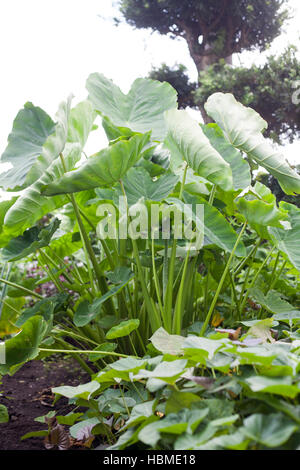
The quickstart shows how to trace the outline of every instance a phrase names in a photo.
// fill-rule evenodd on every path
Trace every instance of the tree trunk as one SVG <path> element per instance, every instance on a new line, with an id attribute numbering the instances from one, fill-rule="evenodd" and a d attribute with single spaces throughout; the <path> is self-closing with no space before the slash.
<path id="1" fill-rule="evenodd" d="M 189 37 L 188 45 L 191 56 L 196 66 L 198 73 L 206 70 L 207 68 L 216 63 L 220 60 L 220 57 L 212 53 L 210 54 L 200 55 L 199 53 L 195 53 L 195 45 Z M 204 105 L 200 105 L 199 107 L 205 124 L 211 123 L 212 119 L 209 117 L 204 108 Z M 225 58 L 225 62 L 230 65 L 232 65 L 232 55 Z M 209 51 L 209 46 L 207 46 L 205 50 Z"/>

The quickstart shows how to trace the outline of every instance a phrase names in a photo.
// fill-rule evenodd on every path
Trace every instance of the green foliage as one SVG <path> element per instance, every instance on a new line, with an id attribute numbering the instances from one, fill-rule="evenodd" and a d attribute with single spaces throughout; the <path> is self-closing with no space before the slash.
<path id="1" fill-rule="evenodd" d="M 265 135 L 283 143 L 288 138 L 291 142 L 299 137 L 300 108 L 291 100 L 295 84 L 300 74 L 300 65 L 294 46 L 285 51 L 282 55 L 269 57 L 265 65 L 254 65 L 250 67 L 233 67 L 222 61 L 213 64 L 206 70 L 201 72 L 199 76 L 199 86 L 194 95 L 194 106 L 201 106 L 214 93 L 221 91 L 225 93 L 233 93 L 236 99 L 246 106 L 249 106 L 257 111 L 268 123 Z M 183 92 L 181 86 L 177 88 L 179 95 Z M 165 79 L 162 75 L 161 79 Z"/>
<path id="2" fill-rule="evenodd" d="M 248 156 L 266 169 L 277 178 L 280 185 L 286 194 L 300 193 L 300 177 L 289 165 L 281 154 L 275 151 L 269 142 L 262 135 L 263 130 L 267 128 L 267 123 L 253 109 L 245 107 L 240 103 L 230 94 L 216 93 L 209 98 L 205 105 L 206 112 L 212 117 L 222 129 L 227 140 L 235 147 L 245 152 Z"/>
<path id="3" fill-rule="evenodd" d="M 268 144 L 260 132 L 266 123 L 257 113 L 237 102 L 232 95 L 218 93 L 209 98 L 206 107 L 218 123 L 203 126 L 175 107 L 175 91 L 168 85 L 149 80 L 138 79 L 127 96 L 102 75 L 93 74 L 88 82 L 91 99 L 67 111 L 64 126 L 60 123 L 48 138 L 58 140 L 62 150 L 20 196 L 0 206 L 2 271 L 0 277 L 0 333 L 2 338 L 0 372 L 12 374 L 28 361 L 58 353 L 72 355 L 93 380 L 76 387 L 57 387 L 53 392 L 88 410 L 57 418 L 52 414 L 38 419 L 56 424 L 38 433 L 48 438 L 57 426 L 66 425 L 73 439 L 82 440 L 88 428 L 88 446 L 98 434 L 114 449 L 135 447 L 146 449 L 232 449 L 297 448 L 300 422 L 299 403 L 299 342 L 300 334 L 299 293 L 299 208 L 281 201 L 279 208 L 272 192 L 259 181 L 252 187 L 249 162 L 255 160 L 273 174 L 287 193 L 299 192 L 299 177 Z M 96 112 L 102 114 L 104 128 L 110 140 L 107 149 L 81 160 L 83 147 L 92 129 Z M 96 227 L 103 219 L 115 229 L 104 238 Z M 201 235 L 199 244 L 193 245 L 186 228 Z M 146 228 L 141 226 L 139 202 L 147 212 Z M 30 113 L 24 129 L 24 142 L 31 141 L 25 130 L 33 128 Z M 124 220 L 131 225 L 125 236 L 119 230 Z M 159 210 L 154 226 L 149 219 L 152 209 Z M 123 206 L 118 206 L 119 196 L 123 196 Z M 24 439 L 36 435 L 28 432 Z"/>
<path id="4" fill-rule="evenodd" d="M 287 16 L 287 11 L 281 8 L 285 2 L 280 0 L 273 1 L 272 3 L 267 0 L 245 1 L 233 1 L 229 2 L 214 0 L 210 2 L 193 0 L 176 1 L 170 0 L 155 0 L 150 2 L 146 0 L 120 0 L 120 10 L 127 22 L 131 25 L 138 28 L 150 28 L 163 34 L 169 34 L 174 37 L 179 36 L 185 37 L 192 36 L 194 52 L 199 54 L 203 53 L 207 44 L 212 45 L 213 52 L 220 57 L 226 57 L 235 52 L 239 52 L 244 49 L 251 49 L 255 47 L 264 50 L 273 39 L 279 35 L 283 23 Z M 203 35 L 202 44 L 197 40 Z"/>
<path id="5" fill-rule="evenodd" d="M 88 412 L 78 417 L 78 426 L 84 426 L 89 418 L 92 435 L 97 435 L 97 422 L 107 423 L 109 433 L 109 450 L 135 449 L 158 450 L 264 450 L 270 448 L 276 450 L 296 450 L 299 445 L 298 439 L 300 420 L 298 400 L 300 390 L 298 386 L 300 366 L 297 343 L 265 344 L 249 348 L 246 341 L 240 346 L 228 338 L 228 333 L 217 340 L 212 332 L 207 339 L 191 335 L 187 339 L 176 337 L 178 349 L 170 351 L 170 346 L 176 338 L 160 329 L 151 340 L 162 354 L 151 358 L 147 356 L 141 362 L 133 359 L 111 363 L 93 377 L 93 381 L 78 387 L 60 387 L 52 390 L 56 394 L 74 399 L 76 404 L 84 405 Z M 284 363 L 294 361 L 294 367 L 286 370 L 276 368 L 280 361 Z M 228 364 L 228 374 L 224 375 L 222 361 Z M 274 377 L 268 377 L 267 372 L 278 371 Z M 118 424 L 121 420 L 124 424 L 119 431 Z M 290 398 L 296 402 L 291 405 Z M 141 393 L 142 387 L 146 393 Z"/>
<path id="6" fill-rule="evenodd" d="M 181 64 L 175 65 L 174 67 L 170 67 L 166 64 L 162 64 L 159 68 L 153 68 L 149 74 L 149 78 L 163 82 L 167 82 L 177 91 L 178 95 L 178 105 L 179 109 L 183 109 L 187 107 L 195 108 L 195 101 L 193 92 L 197 89 L 196 83 L 191 82 L 188 76 L 187 70 L 185 66 Z"/>

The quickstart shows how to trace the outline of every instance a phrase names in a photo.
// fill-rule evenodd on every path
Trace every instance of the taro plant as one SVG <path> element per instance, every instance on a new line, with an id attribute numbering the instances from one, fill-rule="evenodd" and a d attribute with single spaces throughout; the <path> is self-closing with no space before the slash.
<path id="1" fill-rule="evenodd" d="M 160 329 L 172 335 L 194 334 L 203 337 L 214 327 L 227 327 L 242 321 L 263 320 L 274 314 L 293 322 L 300 315 L 292 304 L 298 302 L 300 259 L 298 247 L 300 212 L 296 206 L 286 203 L 277 206 L 275 197 L 266 186 L 252 181 L 250 168 L 260 165 L 273 175 L 287 194 L 300 194 L 300 177 L 262 134 L 268 124 L 254 111 L 238 103 L 232 95 L 217 93 L 206 102 L 206 111 L 216 123 L 203 126 L 192 119 L 187 112 L 178 110 L 175 90 L 168 84 L 146 79 L 136 79 L 127 95 L 103 75 L 95 73 L 87 79 L 88 99 L 73 107 L 71 98 L 60 105 L 54 121 L 40 108 L 28 102 L 16 117 L 1 161 L 10 163 L 12 168 L 0 176 L 0 184 L 5 191 L 14 191 L 13 198 L 0 202 L 1 226 L 0 235 L 2 270 L 1 309 L 12 328 L 1 333 L 5 340 L 6 360 L 0 367 L 0 373 L 12 373 L 26 361 L 58 352 L 72 354 L 91 375 L 117 357 L 144 356 L 152 350 L 147 340 Z M 97 131 L 96 118 L 100 117 L 108 140 L 107 147 L 88 157 L 84 150 L 89 134 Z M 28 278 L 21 273 L 28 263 L 35 263 L 42 276 Z M 54 295 L 43 296 L 42 287 L 50 283 Z M 157 214 L 155 225 L 151 213 Z"/>

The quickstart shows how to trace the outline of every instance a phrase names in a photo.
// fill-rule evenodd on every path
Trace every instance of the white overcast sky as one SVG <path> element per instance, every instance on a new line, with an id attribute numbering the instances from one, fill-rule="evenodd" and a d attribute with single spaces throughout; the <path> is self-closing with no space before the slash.
<path id="1" fill-rule="evenodd" d="M 1 47 L 0 98 L 0 155 L 4 151 L 14 117 L 26 101 L 31 101 L 36 105 L 41 107 L 53 117 L 60 101 L 65 100 L 71 92 L 75 95 L 74 103 L 86 98 L 85 81 L 89 74 L 98 71 L 112 79 L 123 91 L 127 91 L 135 78 L 147 75 L 152 66 L 165 62 L 171 65 L 177 62 L 187 66 L 193 80 L 197 77 L 195 66 L 189 56 L 185 41 L 178 40 L 174 41 L 164 36 L 140 30 L 134 30 L 124 23 L 116 29 L 112 19 L 117 13 L 113 0 L 2 0 L 0 4 L 0 41 Z M 280 52 L 290 43 L 299 45 L 300 29 L 300 7 L 299 0 L 291 0 L 290 4 L 294 11 L 293 17 L 284 35 L 273 42 L 272 52 Z M 246 53 L 235 59 L 247 65 L 253 62 L 263 62 L 264 57 L 256 53 L 252 54 Z M 285 150 L 291 160 L 300 164 L 300 145 L 298 143 Z M 88 151 L 94 152 L 104 146 L 103 136 L 99 135 L 99 142 L 95 135 Z"/>

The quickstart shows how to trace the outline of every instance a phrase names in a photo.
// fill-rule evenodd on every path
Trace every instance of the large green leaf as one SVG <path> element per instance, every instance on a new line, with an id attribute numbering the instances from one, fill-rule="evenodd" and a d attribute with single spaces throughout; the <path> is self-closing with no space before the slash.
<path id="1" fill-rule="evenodd" d="M 189 114 L 185 111 L 173 109 L 166 112 L 165 117 L 168 133 L 165 143 L 171 152 L 171 159 L 175 159 L 181 161 L 185 160 L 192 169 L 200 176 L 219 186 L 225 191 L 233 189 L 232 172 L 230 166 L 221 156 L 210 143 L 197 122 L 189 116 Z"/>
<path id="2" fill-rule="evenodd" d="M 0 373 L 4 374 L 8 373 L 11 367 L 15 365 L 20 364 L 33 359 L 39 354 L 39 346 L 47 330 L 47 324 L 42 317 L 36 316 L 31 318 L 24 324 L 21 332 L 12 338 L 7 340 L 5 343 L 5 364 L 0 364 Z"/>
<path id="3" fill-rule="evenodd" d="M 20 110 L 15 119 L 13 124 L 13 128 L 8 138 L 8 145 L 1 157 L 1 163 L 6 162 L 12 164 L 13 167 L 1 175 L 0 180 L 0 185 L 5 189 L 21 189 L 27 186 L 33 182 L 35 174 L 34 167 L 42 153 L 43 146 L 49 135 L 53 134 L 55 130 L 55 124 L 48 114 L 39 107 L 35 107 L 32 103 L 29 102 L 24 105 L 24 109 Z"/>
<path id="4" fill-rule="evenodd" d="M 153 140 L 163 140 L 166 132 L 163 115 L 164 111 L 177 107 L 177 93 L 168 83 L 156 81 L 148 79 L 137 79 L 133 84 L 128 94 L 123 94 L 119 87 L 103 75 L 98 73 L 92 73 L 87 80 L 87 88 L 89 92 L 89 98 L 92 102 L 96 110 L 99 111 L 110 119 L 114 125 L 125 128 L 128 128 L 135 132 L 144 133 L 151 130 Z"/>
<path id="5" fill-rule="evenodd" d="M 61 103 L 55 117 L 57 122 L 55 128 L 55 132 L 50 135 L 43 145 L 41 155 L 36 158 L 34 163 L 31 167 L 25 182 L 22 187 L 27 187 L 36 181 L 42 176 L 44 172 L 52 163 L 64 149 L 67 140 L 68 130 L 68 122 L 72 97 L 70 96 L 67 101 Z M 12 188 L 20 189 L 19 186 L 19 181 L 16 182 L 14 175 L 14 167 L 12 171 L 13 184 Z M 19 159 L 20 170 L 22 173 L 22 166 L 27 167 L 23 157 Z M 32 136 L 29 132 L 26 138 L 31 142 Z M 22 152 L 21 148 L 19 152 Z"/>
<path id="6" fill-rule="evenodd" d="M 285 230 L 277 228 L 272 228 L 268 231 L 272 234 L 273 242 L 277 247 L 278 249 L 287 255 L 290 261 L 300 273 L 300 252 L 299 248 L 300 232 L 300 209 L 293 205 L 285 202 L 280 202 L 280 209 L 288 211 L 289 217 L 289 221 L 291 225 L 291 230 Z"/>
<path id="7" fill-rule="evenodd" d="M 44 173 L 42 177 L 31 186 L 25 190 L 21 197 L 16 202 L 7 212 L 4 222 L 12 236 L 16 236 L 23 233 L 29 227 L 46 214 L 51 212 L 67 203 L 69 199 L 65 196 L 60 196 L 49 198 L 40 194 L 41 187 L 45 186 L 51 182 L 56 181 L 64 174 L 64 171 L 60 159 L 56 159 Z M 79 144 L 67 144 L 64 153 L 64 158 L 67 170 L 71 170 L 80 159 L 81 155 L 81 149 Z"/>
<path id="8" fill-rule="evenodd" d="M 263 137 L 262 133 L 267 127 L 267 123 L 261 118 L 259 114 L 252 109 L 244 106 L 236 100 L 232 94 L 215 93 L 210 97 L 205 105 L 206 112 L 214 119 L 224 132 L 225 136 L 232 145 L 247 153 L 252 158 L 260 165 L 267 169 L 273 176 L 277 178 L 282 189 L 288 194 L 300 193 L 300 176 L 289 166 L 284 157 L 280 152 L 276 151 L 269 141 Z"/>
<path id="9" fill-rule="evenodd" d="M 80 168 L 71 172 L 67 173 L 61 178 L 52 183 L 42 187 L 42 194 L 49 196 L 86 190 L 106 185 L 110 185 L 117 182 L 125 175 L 129 168 L 135 164 L 141 156 L 143 148 L 149 140 L 150 133 L 144 134 L 137 134 L 127 141 L 121 141 L 104 149 L 84 162 Z"/>
<path id="10" fill-rule="evenodd" d="M 253 414 L 244 420 L 244 425 L 241 429 L 245 436 L 256 442 L 272 448 L 277 447 L 285 443 L 297 428 L 297 425 L 289 419 L 278 413 L 276 414 L 265 415 L 259 414 Z"/>
<path id="11" fill-rule="evenodd" d="M 236 149 L 233 145 L 226 140 L 222 131 L 217 124 L 209 124 L 202 127 L 204 133 L 208 138 L 211 144 L 217 151 L 222 157 L 230 165 L 232 172 L 233 178 L 233 182 L 234 190 L 245 189 L 251 185 L 251 176 L 250 167 L 247 161 L 242 157 L 241 152 Z"/>
<path id="12" fill-rule="evenodd" d="M 29 229 L 25 231 L 23 235 L 16 238 L 12 239 L 6 247 L 2 249 L 1 254 L 2 260 L 11 262 L 12 261 L 16 261 L 28 256 L 33 253 L 42 248 L 48 245 L 55 231 L 59 228 L 60 222 L 56 217 L 48 226 L 40 229 L 36 226 Z"/>

